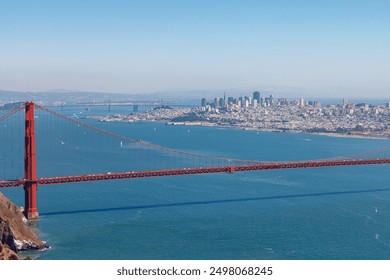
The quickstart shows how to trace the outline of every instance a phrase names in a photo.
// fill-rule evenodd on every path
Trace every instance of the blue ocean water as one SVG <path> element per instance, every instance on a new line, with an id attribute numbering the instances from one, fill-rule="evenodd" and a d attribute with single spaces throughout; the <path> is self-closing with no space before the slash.
<path id="1" fill-rule="evenodd" d="M 41 186 L 38 192 L 38 203 L 40 218 L 35 227 L 42 238 L 50 245 L 52 249 L 38 253 L 37 259 L 253 259 L 390 259 L 390 166 L 358 166 L 327 168 L 249 172 L 228 174 L 198 175 L 59 185 Z M 389 146 L 390 142 L 385 140 L 338 138 L 314 135 L 278 133 L 260 133 L 249 131 L 203 127 L 172 126 L 156 123 L 105 123 L 92 120 L 83 120 L 91 124 L 130 137 L 159 145 L 200 154 L 246 159 L 275 160 L 293 160 L 323 158 L 356 153 Z M 19 205 L 23 205 L 23 189 L 2 189 L 4 194 Z M 65 115 L 79 114 L 81 108 L 65 108 Z M 106 109 L 94 109 L 82 114 L 106 113 Z"/>

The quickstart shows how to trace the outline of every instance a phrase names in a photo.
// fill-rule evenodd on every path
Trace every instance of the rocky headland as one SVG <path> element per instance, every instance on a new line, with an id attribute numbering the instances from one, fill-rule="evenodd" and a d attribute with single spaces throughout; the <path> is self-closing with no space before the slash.
<path id="1" fill-rule="evenodd" d="M 0 260 L 15 260 L 19 259 L 17 252 L 22 251 L 43 249 L 48 247 L 27 224 L 27 220 L 21 212 L 20 208 L 13 203 L 0 192 Z"/>

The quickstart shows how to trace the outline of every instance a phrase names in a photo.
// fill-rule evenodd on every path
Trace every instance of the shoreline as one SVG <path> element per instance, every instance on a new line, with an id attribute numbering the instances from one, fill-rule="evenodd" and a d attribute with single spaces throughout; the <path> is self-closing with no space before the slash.
<path id="1" fill-rule="evenodd" d="M 390 140 L 389 138 L 385 136 L 381 137 L 376 135 L 358 135 L 350 134 L 350 135 L 334 133 L 332 132 L 328 133 L 324 132 L 320 132 L 316 133 L 315 132 L 311 133 L 306 133 L 308 134 L 312 134 L 316 135 L 332 137 L 343 138 L 351 138 L 362 139 L 381 140 Z"/>
<path id="2" fill-rule="evenodd" d="M 332 132 L 311 132 L 296 130 L 290 130 L 268 129 L 264 129 L 252 127 L 245 127 L 235 126 L 223 125 L 207 122 L 166 122 L 155 120 L 152 122 L 158 122 L 162 123 L 166 125 L 181 126 L 192 126 L 211 127 L 215 127 L 219 129 L 229 129 L 240 130 L 261 132 L 284 133 L 298 134 L 317 135 L 330 137 L 345 138 L 367 139 L 378 140 L 390 140 L 390 138 L 385 136 L 374 135 L 366 134 L 368 135 L 354 134 L 347 134 Z"/>
<path id="3" fill-rule="evenodd" d="M 241 126 L 225 125 L 209 122 L 196 121 L 192 122 L 175 122 L 163 120 L 132 120 L 130 121 L 117 119 L 108 121 L 106 120 L 96 119 L 103 122 L 126 122 L 130 123 L 149 122 L 156 122 L 167 125 L 178 126 L 188 126 L 195 127 L 193 126 L 208 127 L 214 127 L 218 129 L 228 129 L 261 132 L 283 133 L 300 134 L 315 135 L 331 137 L 342 138 L 368 139 L 375 140 L 390 140 L 390 136 L 383 135 L 383 136 L 378 135 L 366 134 L 365 135 L 359 134 L 348 134 L 332 132 L 312 132 L 297 130 L 284 130 L 268 128 L 261 128 Z"/>

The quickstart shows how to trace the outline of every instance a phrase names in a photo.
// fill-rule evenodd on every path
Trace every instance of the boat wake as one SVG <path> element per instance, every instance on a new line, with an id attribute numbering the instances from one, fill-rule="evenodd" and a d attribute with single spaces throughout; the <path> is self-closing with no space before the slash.
<path id="1" fill-rule="evenodd" d="M 386 242 L 379 238 L 380 235 L 379 234 L 375 234 L 375 239 L 379 241 L 381 243 L 387 246 L 388 247 L 390 247 L 390 243 Z"/>

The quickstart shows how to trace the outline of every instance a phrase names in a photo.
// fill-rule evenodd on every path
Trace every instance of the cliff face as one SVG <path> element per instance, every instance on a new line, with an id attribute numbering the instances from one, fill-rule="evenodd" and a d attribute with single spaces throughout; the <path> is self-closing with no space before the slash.
<path id="1" fill-rule="evenodd" d="M 19 258 L 15 251 L 12 250 L 7 247 L 7 245 L 4 245 L 1 241 L 0 243 L 0 260 L 18 260 Z"/>
<path id="2" fill-rule="evenodd" d="M 0 259 L 15 259 L 15 252 L 23 250 L 39 249 L 46 248 L 46 244 L 42 242 L 34 232 L 27 226 L 25 217 L 21 212 L 19 208 L 1 193 L 0 194 Z"/>

